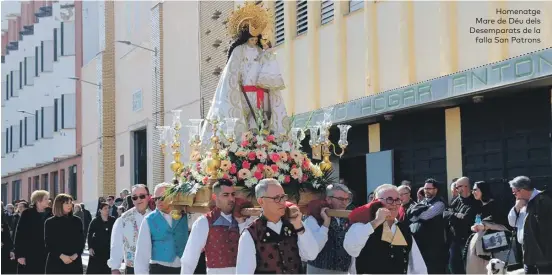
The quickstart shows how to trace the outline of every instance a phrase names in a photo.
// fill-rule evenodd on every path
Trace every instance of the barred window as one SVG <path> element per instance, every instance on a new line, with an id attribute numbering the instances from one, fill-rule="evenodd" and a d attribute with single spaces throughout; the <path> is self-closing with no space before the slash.
<path id="1" fill-rule="evenodd" d="M 275 44 L 278 45 L 283 43 L 285 39 L 284 28 L 285 21 L 284 10 L 284 1 L 282 0 L 277 0 L 274 5 L 275 9 Z"/>
<path id="2" fill-rule="evenodd" d="M 308 30 L 308 5 L 306 0 L 298 0 L 297 3 L 297 36 L 301 35 L 307 32 Z"/>
<path id="3" fill-rule="evenodd" d="M 326 0 L 321 2 L 321 24 L 323 25 L 327 23 L 332 21 L 334 17 L 334 2 L 330 0 Z"/>
<path id="4" fill-rule="evenodd" d="M 364 4 L 364 1 L 362 0 L 350 0 L 349 5 L 349 12 L 352 12 L 360 9 L 363 8 Z"/>

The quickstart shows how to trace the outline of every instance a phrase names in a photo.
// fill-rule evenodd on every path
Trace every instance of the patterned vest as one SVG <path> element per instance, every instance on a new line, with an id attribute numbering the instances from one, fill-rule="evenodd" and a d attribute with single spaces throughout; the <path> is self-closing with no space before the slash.
<path id="1" fill-rule="evenodd" d="M 255 272 L 257 274 L 296 274 L 300 273 L 301 261 L 298 245 L 298 236 L 294 231 L 293 225 L 286 220 L 282 220 L 282 228 L 279 234 L 267 227 L 267 222 L 266 217 L 262 216 L 257 219 L 247 228 L 255 244 L 257 266 Z"/>
<path id="2" fill-rule="evenodd" d="M 135 216 L 137 211 L 136 208 L 131 208 L 131 209 L 123 213 L 120 218 L 122 223 L 123 239 L 123 247 L 125 264 L 130 267 L 134 267 L 134 260 L 136 249 L 136 242 L 138 235 L 140 226 L 142 221 L 137 221 Z M 145 215 L 151 212 L 148 208 Z"/>
<path id="3" fill-rule="evenodd" d="M 346 226 L 347 219 L 340 219 L 339 225 L 336 218 L 332 218 L 329 226 L 328 235 L 328 239 L 324 247 L 320 252 L 315 260 L 307 262 L 311 265 L 318 268 L 337 271 L 348 271 L 352 261 L 351 257 L 345 250 L 343 246 L 345 235 L 347 231 Z"/>
<path id="4" fill-rule="evenodd" d="M 172 226 L 169 225 L 160 211 L 156 209 L 145 218 L 148 223 L 150 229 L 152 245 L 152 253 L 151 260 L 172 263 L 176 257 L 182 257 L 183 252 L 188 238 L 188 230 L 187 215 L 183 215 L 181 219 L 177 220 L 172 219 Z"/>
<path id="5" fill-rule="evenodd" d="M 383 226 L 379 226 L 369 237 L 364 247 L 356 259 L 356 268 L 357 274 L 407 274 L 409 257 L 412 244 L 412 236 L 408 226 L 400 222 L 397 225 L 404 237 L 407 243 L 407 246 L 394 246 L 387 242 L 381 240 L 383 230 Z"/>
<path id="6" fill-rule="evenodd" d="M 209 225 L 209 231 L 205 250 L 206 264 L 208 268 L 220 268 L 235 267 L 236 265 L 239 239 L 240 235 L 237 221 L 233 218 L 231 223 L 226 218 L 221 215 L 221 210 L 217 208 L 205 215 Z"/>

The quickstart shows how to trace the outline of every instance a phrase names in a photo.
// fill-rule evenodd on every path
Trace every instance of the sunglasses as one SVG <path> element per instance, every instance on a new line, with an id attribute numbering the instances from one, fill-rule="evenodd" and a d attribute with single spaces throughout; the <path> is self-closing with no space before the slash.
<path id="1" fill-rule="evenodd" d="M 148 196 L 143 194 L 142 195 L 138 195 L 140 196 L 136 195 L 132 196 L 132 200 L 135 201 L 139 199 L 143 200 Z"/>
<path id="2" fill-rule="evenodd" d="M 162 200 L 165 198 L 163 197 L 154 197 L 151 199 L 155 202 L 160 201 L 158 200 Z"/>

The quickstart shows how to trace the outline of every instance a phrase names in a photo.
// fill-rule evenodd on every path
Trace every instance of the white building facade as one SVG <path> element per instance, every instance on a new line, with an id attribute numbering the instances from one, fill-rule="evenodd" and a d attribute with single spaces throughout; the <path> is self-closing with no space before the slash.
<path id="1" fill-rule="evenodd" d="M 7 1 L 2 3 L 2 160 L 2 200 L 11 201 L 19 199 L 29 199 L 33 190 L 44 189 L 50 191 L 53 195 L 63 192 L 73 195 L 77 201 L 80 196 L 80 177 L 78 173 L 80 169 L 80 131 L 77 118 L 78 104 L 77 105 L 78 84 L 75 79 L 79 77 L 82 55 L 78 48 L 81 44 L 76 42 L 80 32 L 74 3 L 63 1 L 54 3 L 50 1 L 35 1 L 31 2 Z M 4 14 L 5 7 L 10 13 Z"/>

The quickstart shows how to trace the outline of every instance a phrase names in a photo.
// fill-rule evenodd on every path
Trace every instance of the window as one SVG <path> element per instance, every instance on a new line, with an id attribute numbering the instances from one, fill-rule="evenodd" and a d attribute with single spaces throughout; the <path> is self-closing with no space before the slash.
<path id="1" fill-rule="evenodd" d="M 11 94 L 10 93 L 10 86 L 11 88 L 10 81 L 10 74 L 8 74 L 6 75 L 5 90 L 5 100 L 9 100 Z"/>
<path id="2" fill-rule="evenodd" d="M 40 118 L 40 124 L 41 132 L 40 137 L 43 138 L 44 138 L 44 107 L 41 107 Z"/>
<path id="3" fill-rule="evenodd" d="M 296 17 L 297 23 L 297 36 L 301 35 L 307 32 L 308 28 L 308 5 L 306 0 L 299 0 L 295 3 L 297 4 L 296 9 L 297 7 L 297 19 Z"/>
<path id="4" fill-rule="evenodd" d="M 61 37 L 61 50 L 62 56 L 66 56 L 75 55 L 75 22 L 73 21 L 68 21 L 66 22 L 62 22 L 61 29 L 62 34 Z"/>
<path id="5" fill-rule="evenodd" d="M 10 97 L 14 97 L 14 87 L 13 83 L 14 79 L 13 75 L 13 71 L 11 71 L 9 76 L 10 88 Z"/>
<path id="6" fill-rule="evenodd" d="M 30 177 L 28 177 L 28 185 L 27 183 L 28 187 L 28 192 L 27 196 L 30 200 L 32 193 L 32 178 Z"/>
<path id="7" fill-rule="evenodd" d="M 142 97 L 142 90 L 137 90 L 137 91 L 133 93 L 132 110 L 135 112 L 142 110 L 142 106 L 143 102 Z"/>
<path id="8" fill-rule="evenodd" d="M 62 114 L 61 112 L 62 120 L 62 129 L 74 129 L 76 126 L 76 104 L 75 106 L 76 99 L 75 94 L 63 94 L 62 97 Z"/>
<path id="9" fill-rule="evenodd" d="M 53 44 L 53 62 L 58 61 L 58 42 L 57 38 L 58 36 L 57 34 L 58 30 L 59 29 L 55 28 L 53 30 L 53 39 L 54 37 Z"/>
<path id="10" fill-rule="evenodd" d="M 285 22 L 284 9 L 284 1 L 282 0 L 279 0 L 275 1 L 275 41 L 276 45 L 278 45 L 283 43 L 285 39 L 284 26 Z"/>
<path id="11" fill-rule="evenodd" d="M 37 47 L 39 46 L 35 47 L 35 76 L 38 77 L 41 70 L 41 57 L 39 47 Z"/>
<path id="12" fill-rule="evenodd" d="M 10 143 L 9 148 L 10 146 L 9 151 L 9 152 L 13 152 L 13 126 L 10 126 L 9 143 Z"/>
<path id="13" fill-rule="evenodd" d="M 16 181 L 12 181 L 12 200 L 19 200 L 21 195 L 21 180 L 14 180 Z"/>
<path id="14" fill-rule="evenodd" d="M 60 191 L 63 193 L 65 193 L 65 169 L 61 169 L 63 170 L 60 170 Z"/>
<path id="15" fill-rule="evenodd" d="M 5 143 L 4 151 L 6 154 L 10 152 L 9 149 L 9 130 L 11 129 L 7 128 L 6 129 L 5 134 L 5 138 L 3 139 L 4 145 Z"/>
<path id="16" fill-rule="evenodd" d="M 35 140 L 38 140 L 39 136 L 39 122 L 38 124 L 39 118 L 39 113 L 37 109 L 35 112 Z"/>
<path id="17" fill-rule="evenodd" d="M 321 2 L 321 24 L 323 25 L 327 23 L 332 21 L 334 17 L 334 2 L 330 0 L 326 0 Z"/>
<path id="18" fill-rule="evenodd" d="M 28 137 L 27 139 L 28 132 L 28 128 L 27 117 L 25 117 L 24 120 L 24 146 L 27 146 L 28 144 Z"/>
<path id="19" fill-rule="evenodd" d="M 54 98 L 54 132 L 57 132 L 58 130 L 58 100 L 60 100 L 56 98 L 55 100 Z"/>
<path id="20" fill-rule="evenodd" d="M 33 179 L 33 190 L 40 190 L 40 178 L 39 176 L 35 176 Z"/>
<path id="21" fill-rule="evenodd" d="M 19 144 L 18 148 L 22 148 L 24 144 L 23 141 L 23 136 L 24 132 L 23 125 L 23 120 L 20 120 L 19 127 Z"/>
<path id="22" fill-rule="evenodd" d="M 58 180 L 59 180 L 58 172 L 54 172 L 53 174 L 52 172 L 53 184 L 53 196 L 56 196 L 59 192 Z"/>
<path id="23" fill-rule="evenodd" d="M 8 202 L 8 183 L 2 183 L 1 190 L 1 199 L 6 205 Z"/>
<path id="24" fill-rule="evenodd" d="M 74 165 L 69 167 L 69 180 L 68 185 L 69 183 L 68 189 L 69 187 L 69 194 L 74 198 L 72 199 L 77 200 L 77 165 Z"/>
<path id="25" fill-rule="evenodd" d="M 24 62 L 20 62 L 20 89 L 22 89 L 24 85 L 27 85 L 26 72 L 26 64 Z"/>
<path id="26" fill-rule="evenodd" d="M 360 9 L 363 8 L 364 4 L 364 1 L 362 0 L 350 0 L 349 5 L 349 12 L 352 12 Z"/>
<path id="27" fill-rule="evenodd" d="M 49 185 L 48 176 L 50 175 L 46 174 L 43 174 L 42 177 L 42 189 L 48 191 L 49 191 Z"/>

